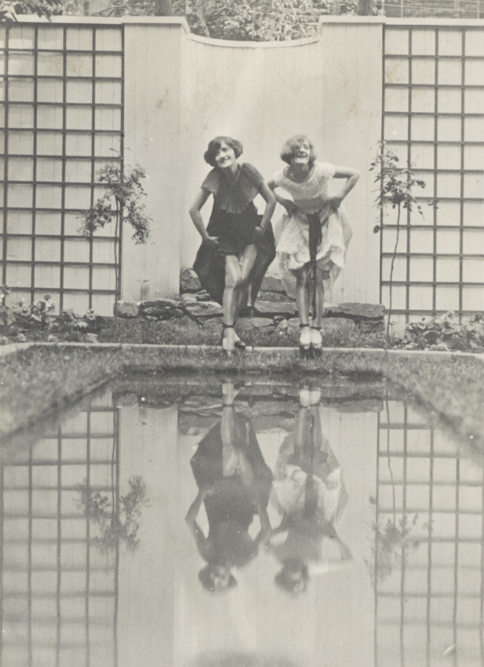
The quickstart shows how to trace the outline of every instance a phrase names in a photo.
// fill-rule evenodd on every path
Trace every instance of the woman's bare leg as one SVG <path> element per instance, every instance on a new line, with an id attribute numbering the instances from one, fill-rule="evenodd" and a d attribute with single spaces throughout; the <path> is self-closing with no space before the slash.
<path id="1" fill-rule="evenodd" d="M 223 349 L 229 352 L 234 350 L 235 334 L 234 326 L 237 307 L 238 297 L 237 289 L 240 283 L 240 278 L 241 274 L 240 265 L 238 259 L 235 255 L 227 255 L 225 266 L 225 287 L 223 297 L 223 305 L 224 323 L 226 326 L 223 333 Z"/>
<path id="2" fill-rule="evenodd" d="M 315 301 L 316 311 L 317 312 L 313 313 L 314 326 L 321 328 L 322 324 L 322 318 L 324 311 L 324 280 L 323 276 L 327 273 L 318 268 L 317 267 L 316 274 L 316 279 L 315 284 L 316 290 Z"/>
<path id="3" fill-rule="evenodd" d="M 314 295 L 315 311 L 312 315 L 313 317 L 313 322 L 311 330 L 311 345 L 315 356 L 320 356 L 322 351 L 322 338 L 321 334 L 322 318 L 324 311 L 324 278 L 325 272 L 318 267 L 316 268 L 316 278 L 314 282 L 315 296 Z"/>
<path id="4" fill-rule="evenodd" d="M 298 310 L 301 328 L 300 341 L 300 347 L 302 351 L 308 349 L 311 341 L 311 334 L 309 326 L 310 289 L 309 278 L 309 265 L 304 265 L 296 274 L 296 303 Z"/>
<path id="5" fill-rule="evenodd" d="M 240 280 L 237 292 L 237 301 L 236 316 L 237 316 L 242 302 L 242 298 L 249 288 L 249 277 L 257 256 L 257 249 L 254 243 L 245 248 L 240 261 Z"/>

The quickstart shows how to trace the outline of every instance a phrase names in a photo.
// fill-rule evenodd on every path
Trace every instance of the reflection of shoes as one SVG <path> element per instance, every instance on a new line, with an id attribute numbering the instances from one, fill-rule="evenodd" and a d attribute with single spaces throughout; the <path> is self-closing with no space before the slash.
<path id="1" fill-rule="evenodd" d="M 225 353 L 229 355 L 234 351 L 235 341 L 235 336 L 234 325 L 230 324 L 231 325 L 223 323 L 223 328 L 222 347 Z"/>
<path id="2" fill-rule="evenodd" d="M 322 353 L 322 343 L 321 328 L 316 326 L 311 326 L 311 345 L 314 357 L 320 357 Z"/>
<path id="3" fill-rule="evenodd" d="M 310 357 L 311 349 L 311 330 L 309 324 L 300 324 L 301 334 L 300 333 L 299 347 L 300 353 L 302 358 L 306 359 Z"/>
<path id="4" fill-rule="evenodd" d="M 315 406 L 318 405 L 321 399 L 321 393 L 320 389 L 312 389 L 310 390 L 309 401 L 311 406 Z"/>
<path id="5" fill-rule="evenodd" d="M 300 406 L 303 407 L 309 407 L 311 403 L 311 394 L 310 390 L 306 387 L 299 391 L 299 398 Z"/>
<path id="6" fill-rule="evenodd" d="M 222 391 L 223 407 L 232 407 L 235 399 L 239 391 L 235 388 L 233 381 L 227 381 L 222 384 Z"/>

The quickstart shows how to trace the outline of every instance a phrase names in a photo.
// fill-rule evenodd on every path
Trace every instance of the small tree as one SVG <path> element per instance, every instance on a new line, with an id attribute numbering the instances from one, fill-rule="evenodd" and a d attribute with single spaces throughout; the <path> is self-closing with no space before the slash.
<path id="1" fill-rule="evenodd" d="M 396 211 L 396 237 L 391 261 L 389 285 L 389 314 L 387 322 L 387 336 L 389 335 L 392 307 L 393 277 L 394 267 L 400 236 L 402 210 L 407 210 L 410 214 L 414 207 L 423 215 L 422 208 L 412 193 L 415 187 L 425 188 L 426 184 L 423 180 L 417 178 L 412 170 L 411 165 L 404 167 L 400 165 L 398 156 L 386 146 L 386 142 L 380 142 L 379 149 L 375 159 L 371 164 L 370 171 L 377 171 L 374 181 L 378 185 L 376 203 L 381 213 L 380 224 L 374 227 L 375 234 L 381 231 L 384 225 L 383 219 L 385 210 L 389 208 Z"/>
<path id="2" fill-rule="evenodd" d="M 61 10 L 62 6 L 62 0 L 15 0 L 11 2 L 0 1 L 0 22 L 5 22 L 9 23 L 17 21 L 17 15 L 22 14 L 32 14 L 36 13 L 39 17 L 44 17 L 50 20 L 50 17 Z"/>
<path id="3" fill-rule="evenodd" d="M 104 195 L 96 201 L 92 207 L 80 216 L 83 221 L 79 232 L 85 236 L 90 237 L 99 229 L 103 228 L 114 219 L 115 227 L 114 257 L 115 261 L 115 300 L 119 300 L 120 292 L 119 234 L 122 222 L 127 223 L 134 229 L 133 238 L 136 244 L 144 244 L 149 236 L 150 217 L 145 214 L 145 206 L 142 199 L 146 194 L 143 188 L 142 181 L 146 176 L 144 169 L 138 165 L 122 167 L 120 163 L 110 163 L 101 168 L 97 173 L 99 182 L 105 185 Z"/>

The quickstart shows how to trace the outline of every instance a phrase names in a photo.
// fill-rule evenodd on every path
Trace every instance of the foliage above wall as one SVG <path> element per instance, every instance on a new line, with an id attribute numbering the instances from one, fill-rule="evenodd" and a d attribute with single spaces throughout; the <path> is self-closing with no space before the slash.
<path id="1" fill-rule="evenodd" d="M 185 16 L 193 33 L 219 39 L 243 41 L 277 41 L 301 38 L 315 34 L 320 15 L 332 14 L 334 0 L 247 0 L 243 2 L 236 0 L 172 0 L 172 15 Z M 106 0 L 104 8 L 98 12 L 102 16 L 142 15 L 157 15 L 157 0 Z M 342 13 L 354 13 L 358 3 L 354 0 L 345 0 L 341 3 Z"/>
<path id="2" fill-rule="evenodd" d="M 53 14 L 60 10 L 62 6 L 62 0 L 17 0 L 13 2 L 0 2 L 0 21 L 6 21 L 8 22 L 17 20 L 17 14 L 35 14 L 49 18 Z"/>

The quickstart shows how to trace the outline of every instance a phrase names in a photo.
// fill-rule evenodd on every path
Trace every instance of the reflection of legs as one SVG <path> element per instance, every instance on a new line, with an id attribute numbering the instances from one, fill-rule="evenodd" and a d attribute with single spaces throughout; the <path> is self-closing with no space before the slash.
<path id="1" fill-rule="evenodd" d="M 301 330 L 300 339 L 300 349 L 303 354 L 310 350 L 309 349 L 311 340 L 311 332 L 309 326 L 310 287 L 309 280 L 309 265 L 304 265 L 296 274 L 296 302 L 299 314 Z"/>
<path id="2" fill-rule="evenodd" d="M 318 501 L 318 497 L 314 482 L 313 461 L 314 463 L 315 433 L 315 420 L 313 410 L 310 409 L 308 417 L 308 435 L 305 450 L 305 465 L 307 477 L 306 478 L 305 501 L 304 515 L 307 517 L 313 516 L 317 508 Z"/>
<path id="3" fill-rule="evenodd" d="M 254 473 L 250 464 L 244 452 L 239 449 L 238 453 L 239 473 L 242 484 L 246 487 L 251 487 L 254 483 Z"/>
<path id="4" fill-rule="evenodd" d="M 238 457 L 237 452 L 234 446 L 238 439 L 237 435 L 236 412 L 233 404 L 237 393 L 232 382 L 226 382 L 222 385 L 223 405 L 220 429 L 222 444 L 223 476 L 230 477 L 234 475 L 237 469 L 238 463 Z"/>

